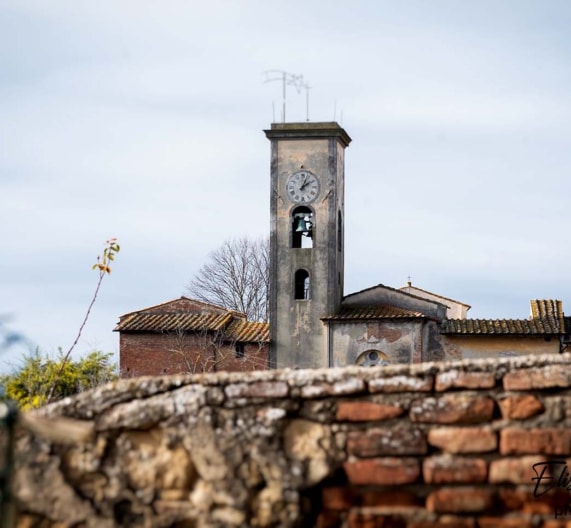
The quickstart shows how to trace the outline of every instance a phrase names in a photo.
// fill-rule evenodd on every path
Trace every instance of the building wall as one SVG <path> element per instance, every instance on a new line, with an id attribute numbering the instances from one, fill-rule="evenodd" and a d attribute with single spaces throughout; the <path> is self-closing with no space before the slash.
<path id="1" fill-rule="evenodd" d="M 449 319 L 466 319 L 468 310 L 470 309 L 470 306 L 432 293 L 412 286 L 406 286 L 399 289 L 399 290 L 413 295 L 431 300 L 443 304 L 447 307 L 446 316 Z"/>
<path id="2" fill-rule="evenodd" d="M 391 364 L 420 362 L 421 358 L 422 342 L 422 322 L 416 321 L 396 321 L 383 320 L 373 321 L 344 323 L 338 322 L 330 323 L 330 331 L 333 366 L 348 366 L 355 365 L 359 357 L 366 351 L 375 350 L 385 355 Z"/>
<path id="3" fill-rule="evenodd" d="M 145 333 L 131 333 L 121 332 L 120 337 L 120 372 L 122 377 L 134 377 L 144 375 L 154 375 L 187 373 L 210 372 L 225 370 L 240 372 L 258 370 L 264 370 L 268 368 L 268 345 L 244 344 L 244 356 L 240 358 L 236 357 L 236 350 L 234 344 L 224 344 L 216 343 L 215 336 L 211 334 L 167 334 Z"/>
<path id="4" fill-rule="evenodd" d="M 568 465 L 571 455 L 571 354 L 367 368 L 268 371 L 245 374 L 224 373 L 122 380 L 27 414 L 16 445 L 16 475 L 13 493 L 19 508 L 18 528 L 77 526 L 166 526 L 368 528 L 566 528 L 571 517 Z M 32 433 L 25 427 L 36 420 L 55 435 Z M 59 426 L 76 435 L 57 436 Z M 80 439 L 77 433 L 86 430 L 91 434 Z"/>
<path id="5" fill-rule="evenodd" d="M 443 359 L 448 360 L 466 359 L 487 358 L 492 359 L 524 355 L 555 354 L 560 353 L 560 341 L 556 336 L 546 338 L 542 336 L 489 336 L 485 335 L 469 336 L 462 336 L 440 335 L 440 341 L 444 354 Z"/>

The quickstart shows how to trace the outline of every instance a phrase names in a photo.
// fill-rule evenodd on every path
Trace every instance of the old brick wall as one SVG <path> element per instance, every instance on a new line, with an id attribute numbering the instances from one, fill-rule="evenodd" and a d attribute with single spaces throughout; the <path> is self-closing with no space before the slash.
<path id="1" fill-rule="evenodd" d="M 552 528 L 571 526 L 571 476 L 565 465 L 571 456 L 571 354 L 366 368 L 267 371 L 244 374 L 227 373 L 123 380 L 53 405 L 31 415 L 34 420 L 45 420 L 56 431 L 63 416 L 78 421 L 90 430 L 88 441 L 61 443 L 21 430 L 18 441 L 15 492 L 20 509 L 19 526 L 101 526 L 204 527 L 261 526 L 449 528 L 531 527 Z"/>
<path id="2" fill-rule="evenodd" d="M 243 372 L 257 370 L 263 370 L 268 368 L 268 346 L 263 344 L 244 344 L 243 357 L 237 357 L 235 343 L 219 343 L 219 336 L 212 333 L 149 333 L 142 332 L 138 333 L 120 333 L 120 365 L 122 377 L 132 377 L 148 375 L 212 372 L 225 370 L 237 372 Z"/>

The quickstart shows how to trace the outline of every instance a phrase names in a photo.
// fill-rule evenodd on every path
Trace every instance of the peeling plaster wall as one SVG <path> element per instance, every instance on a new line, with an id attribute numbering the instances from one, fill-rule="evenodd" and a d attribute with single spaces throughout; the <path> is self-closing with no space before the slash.
<path id="1" fill-rule="evenodd" d="M 333 357 L 333 367 L 341 366 L 354 365 L 358 357 L 365 351 L 374 350 L 384 353 L 393 364 L 420 362 L 420 353 L 422 346 L 422 322 L 414 321 L 400 321 L 396 322 L 387 320 L 381 321 L 374 321 L 343 323 L 338 322 L 330 323 Z"/>
<path id="2" fill-rule="evenodd" d="M 564 528 L 571 496 L 565 480 L 558 480 L 571 456 L 571 354 L 367 368 L 265 371 L 245 374 L 229 373 L 122 380 L 28 414 L 25 423 L 44 424 L 44 433 L 33 435 L 29 428 L 18 431 L 14 496 L 19 509 L 17 528 L 159 527 L 284 527 L 357 528 L 385 526 L 400 528 L 474 528 L 511 527 Z M 65 433 L 74 428 L 84 430 L 84 441 Z M 45 431 L 59 433 L 59 440 L 46 440 Z"/>

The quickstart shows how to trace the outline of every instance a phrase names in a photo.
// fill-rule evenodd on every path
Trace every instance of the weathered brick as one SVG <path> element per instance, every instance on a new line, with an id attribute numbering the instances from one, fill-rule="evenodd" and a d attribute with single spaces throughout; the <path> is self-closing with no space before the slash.
<path id="1" fill-rule="evenodd" d="M 348 434 L 347 445 L 347 450 L 350 455 L 361 457 L 374 457 L 382 455 L 395 455 L 414 454 L 418 455 L 427 453 L 427 445 L 425 435 L 420 429 L 414 428 L 404 428 L 371 428 L 360 431 L 353 431 Z"/>
<path id="2" fill-rule="evenodd" d="M 511 454 L 538 454 L 567 455 L 571 454 L 571 430 L 567 429 L 558 429 L 554 428 L 536 429 L 506 428 L 500 432 L 500 451 L 502 455 Z"/>
<path id="3" fill-rule="evenodd" d="M 423 472 L 423 477 L 425 482 L 431 484 L 462 483 L 478 483 L 486 481 L 487 473 L 487 464 L 485 460 L 476 458 L 471 458 L 448 455 L 440 455 L 425 459 L 422 466 Z"/>
<path id="4" fill-rule="evenodd" d="M 356 493 L 354 489 L 349 487 L 324 487 L 322 490 L 322 507 L 326 510 L 348 510 L 356 504 Z"/>
<path id="5" fill-rule="evenodd" d="M 452 515 L 442 515 L 436 520 L 412 520 L 407 522 L 406 528 L 476 528 L 476 523 L 475 519 L 471 518 Z"/>
<path id="6" fill-rule="evenodd" d="M 315 398 L 329 396 L 344 395 L 361 393 L 365 391 L 365 383 L 362 379 L 356 378 L 347 378 L 349 379 L 340 380 L 333 383 L 321 382 L 316 382 L 309 385 L 305 385 L 301 387 L 301 394 L 302 398 Z"/>
<path id="7" fill-rule="evenodd" d="M 445 451 L 451 453 L 474 453 L 494 451 L 497 447 L 497 434 L 489 428 L 469 427 L 447 427 L 431 429 L 428 434 L 428 443 Z"/>
<path id="8" fill-rule="evenodd" d="M 515 517 L 478 517 L 478 528 L 533 528 L 535 525 L 529 517 L 517 516 Z"/>
<path id="9" fill-rule="evenodd" d="M 360 502 L 361 507 L 374 507 L 378 509 L 385 508 L 389 510 L 397 509 L 406 510 L 418 508 L 423 505 L 418 495 L 405 489 L 399 490 L 386 489 L 382 491 L 369 490 L 362 492 Z"/>
<path id="10" fill-rule="evenodd" d="M 490 483 L 496 483 L 507 482 L 515 484 L 529 484 L 533 482 L 532 478 L 537 476 L 536 472 L 533 468 L 535 464 L 540 464 L 546 461 L 546 457 L 536 456 L 525 456 L 516 458 L 503 458 L 491 461 L 489 467 L 489 475 L 488 479 Z"/>
<path id="11" fill-rule="evenodd" d="M 541 523 L 541 528 L 571 528 L 571 520 L 568 521 L 559 519 L 551 519 L 549 520 L 544 520 L 542 524 Z M 567 516 L 571 515 L 571 507 L 568 512 L 561 515 L 567 515 Z M 555 515 L 555 512 L 552 514 Z"/>
<path id="12" fill-rule="evenodd" d="M 429 494 L 426 500 L 426 508 L 430 511 L 441 513 L 458 513 L 481 512 L 489 510 L 493 508 L 493 497 L 492 490 L 472 487 L 455 487 L 453 488 L 444 488 L 436 490 Z"/>
<path id="13" fill-rule="evenodd" d="M 250 397 L 255 398 L 275 398 L 286 397 L 289 392 L 288 383 L 281 381 L 261 381 L 249 384 L 247 383 L 241 383 L 228 385 L 225 389 L 225 393 L 227 397 L 232 399 L 237 398 L 246 398 Z"/>
<path id="14" fill-rule="evenodd" d="M 384 516 L 370 512 L 365 512 L 358 510 L 352 510 L 349 514 L 347 520 L 347 524 L 349 528 L 382 528 L 388 525 Z M 404 521 L 400 521 L 398 524 L 394 524 L 389 525 L 396 528 L 404 528 L 405 526 Z"/>
<path id="15" fill-rule="evenodd" d="M 440 373 L 436 375 L 435 390 L 438 391 L 444 391 L 453 388 L 466 388 L 470 389 L 489 388 L 493 388 L 496 383 L 495 373 L 491 372 L 467 372 L 455 369 L 453 369 Z"/>
<path id="16" fill-rule="evenodd" d="M 503 378 L 503 385 L 505 390 L 523 390 L 559 387 L 563 388 L 571 386 L 571 371 L 567 368 L 565 368 L 560 365 L 548 365 L 543 367 L 526 368 L 512 371 L 505 374 Z"/>
<path id="17" fill-rule="evenodd" d="M 434 376 L 417 376 L 395 375 L 395 376 L 372 379 L 368 381 L 369 392 L 373 393 L 377 393 L 381 392 L 386 393 L 409 392 L 429 392 L 433 389 L 434 380 Z"/>
<path id="18" fill-rule="evenodd" d="M 486 422 L 490 421 L 492 417 L 494 408 L 494 402 L 491 398 L 484 396 L 476 396 L 461 394 L 449 394 L 437 398 L 431 397 L 414 400 L 411 406 L 409 414 L 411 421 L 425 423 L 454 424 L 466 424 Z"/>
<path id="19" fill-rule="evenodd" d="M 565 490 L 550 490 L 548 494 L 537 496 L 531 491 L 522 489 L 502 488 L 498 489 L 498 498 L 497 503 L 499 510 L 507 512 L 515 512 L 520 511 L 523 513 L 532 515 L 534 514 L 553 515 L 555 507 L 560 504 L 567 504 L 569 500 L 569 493 Z"/>
<path id="20" fill-rule="evenodd" d="M 378 403 L 367 401 L 347 401 L 337 403 L 336 420 L 343 421 L 378 421 L 390 419 L 400 416 L 404 411 L 400 405 Z"/>
<path id="21" fill-rule="evenodd" d="M 352 461 L 344 463 L 344 468 L 350 483 L 354 485 L 388 485 L 409 484 L 415 482 L 418 478 L 420 474 L 420 467 L 417 459 L 410 457 L 386 457 L 382 458 L 369 459 Z"/>
<path id="22" fill-rule="evenodd" d="M 508 419 L 515 419 L 522 420 L 543 412 L 545 408 L 541 401 L 531 394 L 525 394 L 527 395 L 522 395 L 506 397 L 498 401 L 503 418 Z"/>
<path id="23" fill-rule="evenodd" d="M 316 519 L 315 528 L 338 528 L 341 524 L 342 521 L 340 516 L 337 512 L 329 511 L 321 511 Z"/>

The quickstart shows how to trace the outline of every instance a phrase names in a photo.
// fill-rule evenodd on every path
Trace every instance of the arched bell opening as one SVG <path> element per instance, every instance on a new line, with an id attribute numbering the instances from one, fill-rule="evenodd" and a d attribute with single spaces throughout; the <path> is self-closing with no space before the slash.
<path id="1" fill-rule="evenodd" d="M 291 232 L 292 248 L 313 248 L 315 223 L 313 210 L 306 206 L 300 206 L 293 209 L 291 215 Z"/>
<path id="2" fill-rule="evenodd" d="M 294 285 L 294 298 L 297 300 L 310 300 L 310 276 L 308 271 L 304 269 L 300 269 L 295 272 Z"/>

